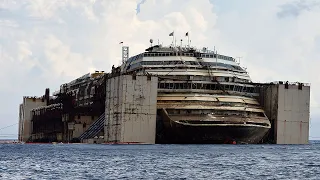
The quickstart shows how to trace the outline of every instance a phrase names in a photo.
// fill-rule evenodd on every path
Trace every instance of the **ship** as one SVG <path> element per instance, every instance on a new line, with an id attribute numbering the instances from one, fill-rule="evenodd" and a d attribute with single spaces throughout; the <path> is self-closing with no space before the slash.
<path id="1" fill-rule="evenodd" d="M 259 88 L 253 84 L 247 71 L 242 68 L 236 61 L 235 58 L 219 54 L 206 48 L 198 49 L 194 47 L 180 47 L 156 45 L 148 48 L 144 52 L 130 58 L 121 66 L 121 71 L 126 74 L 130 73 L 139 74 L 146 74 L 158 77 L 157 114 L 157 126 L 156 143 L 202 143 L 200 144 L 212 143 L 216 144 L 223 143 L 241 143 L 248 144 L 261 142 L 271 128 L 270 122 L 264 111 L 257 100 L 259 97 Z"/>
<path id="2" fill-rule="evenodd" d="M 253 144 L 262 142 L 271 128 L 271 124 L 259 102 L 260 88 L 253 83 L 248 73 L 233 57 L 220 54 L 207 48 L 200 49 L 188 46 L 163 46 L 159 44 L 148 47 L 145 51 L 126 59 L 119 67 L 113 67 L 110 73 L 98 71 L 87 74 L 72 81 L 61 85 L 59 90 L 53 93 L 53 96 L 49 96 L 49 89 L 46 89 L 44 96 L 39 98 L 31 97 L 25 98 L 24 102 L 29 99 L 42 105 L 31 110 L 32 117 L 29 123 L 23 115 L 27 113 L 25 109 L 21 108 L 20 113 L 19 133 L 19 140 L 29 142 L 80 142 L 84 139 L 96 136 L 103 136 L 104 132 L 103 123 L 106 98 L 106 80 L 117 75 L 143 75 L 154 76 L 158 77 L 157 100 L 156 129 L 156 144 L 213 144 L 230 143 Z M 31 130 L 24 133 L 22 129 L 32 126 Z"/>

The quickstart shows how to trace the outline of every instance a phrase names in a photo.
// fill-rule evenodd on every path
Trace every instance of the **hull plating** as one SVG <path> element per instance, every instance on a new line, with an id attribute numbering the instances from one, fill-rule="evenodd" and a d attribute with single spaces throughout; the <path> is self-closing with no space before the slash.
<path id="1" fill-rule="evenodd" d="M 234 142 L 242 144 L 256 144 L 260 142 L 268 132 L 270 129 L 270 124 L 262 125 L 255 125 L 251 124 L 237 123 L 233 120 L 233 124 L 231 120 L 227 120 L 222 123 L 216 124 L 212 121 L 197 121 L 200 123 L 194 124 L 190 123 L 186 120 L 185 122 L 172 120 L 164 108 L 159 115 L 157 121 L 157 136 L 156 143 L 171 144 L 211 144 L 233 143 Z"/>
<path id="2" fill-rule="evenodd" d="M 192 126 L 182 125 L 175 127 L 167 128 L 158 134 L 157 135 L 157 143 L 169 143 L 192 144 L 215 144 L 230 143 L 234 141 L 237 143 L 252 144 L 259 143 L 269 130 L 270 128 L 261 127 L 255 126 L 233 126 L 235 125 L 229 126 L 228 125 L 222 126 Z"/>

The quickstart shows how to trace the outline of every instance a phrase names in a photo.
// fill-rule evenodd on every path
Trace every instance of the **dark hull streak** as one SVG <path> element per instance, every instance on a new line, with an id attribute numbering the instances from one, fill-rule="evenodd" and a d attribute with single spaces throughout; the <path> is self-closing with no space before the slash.
<path id="1" fill-rule="evenodd" d="M 163 144 L 223 144 L 235 143 L 240 144 L 255 144 L 259 143 L 269 130 L 269 128 L 253 126 L 194 126 L 180 125 L 176 127 L 166 128 L 161 131 L 162 132 L 157 133 L 156 143 Z"/>

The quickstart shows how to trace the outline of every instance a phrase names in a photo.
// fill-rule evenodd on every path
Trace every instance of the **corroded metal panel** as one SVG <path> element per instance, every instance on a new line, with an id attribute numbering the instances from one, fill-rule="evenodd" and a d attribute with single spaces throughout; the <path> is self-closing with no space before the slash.
<path id="1" fill-rule="evenodd" d="M 309 129 L 310 107 L 310 86 L 303 86 L 299 90 L 299 85 L 291 84 L 287 85 L 283 84 L 272 84 L 274 85 L 269 85 L 266 89 L 264 97 L 265 100 L 264 105 L 266 113 L 271 120 L 275 122 L 273 126 L 276 144 L 307 144 L 309 141 Z"/>
<path id="2" fill-rule="evenodd" d="M 129 142 L 155 144 L 156 116 L 156 107 L 157 87 L 158 79 L 154 77 L 127 75 L 114 77 L 107 81 L 113 88 L 112 92 L 107 92 L 107 98 L 113 93 L 117 94 L 112 98 L 108 98 L 106 101 L 106 114 L 108 114 L 108 121 L 106 118 L 106 124 L 105 139 L 106 142 L 117 143 L 125 143 Z M 108 104 L 108 100 L 110 100 L 111 104 Z M 111 112 L 107 112 L 108 109 Z"/>

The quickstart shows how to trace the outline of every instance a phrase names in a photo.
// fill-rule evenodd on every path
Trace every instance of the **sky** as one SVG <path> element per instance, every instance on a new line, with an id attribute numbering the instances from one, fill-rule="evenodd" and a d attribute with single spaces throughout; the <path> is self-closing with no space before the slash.
<path id="1" fill-rule="evenodd" d="M 54 0 L 50 1 L 40 0 L 0 0 L 0 100 L 0 138 L 17 138 L 19 105 L 22 101 L 22 96 L 40 96 L 44 94 L 45 88 L 50 88 L 51 92 L 59 89 L 60 84 L 68 82 L 84 74 L 98 70 L 109 72 L 113 64 L 118 66 L 121 61 L 121 41 L 130 48 L 129 55 L 134 55 L 144 51 L 148 47 L 150 38 L 165 45 L 170 44 L 172 39 L 168 36 L 173 30 L 177 39 L 182 39 L 186 42 L 185 33 L 189 32 L 192 46 L 215 48 L 222 54 L 235 57 L 240 57 L 241 66 L 246 68 L 253 81 L 258 82 L 285 81 L 311 83 L 311 106 L 310 139 L 320 139 L 320 79 L 318 74 L 320 65 L 320 2 L 316 0 L 270 0 L 266 1 L 248 0 L 185 0 Z"/>

